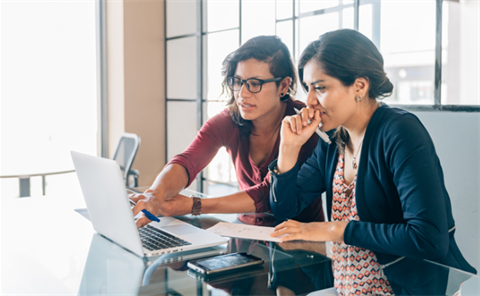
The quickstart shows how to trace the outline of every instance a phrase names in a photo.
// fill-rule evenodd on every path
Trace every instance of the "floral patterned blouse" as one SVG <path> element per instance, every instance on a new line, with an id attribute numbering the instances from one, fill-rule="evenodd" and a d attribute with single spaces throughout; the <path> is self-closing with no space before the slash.
<path id="1" fill-rule="evenodd" d="M 373 251 L 354 246 L 348 245 L 341 241 L 335 241 L 330 244 L 330 255 L 332 259 L 332 265 L 335 282 L 334 283 L 337 292 L 341 295 L 394 295 L 393 291 Z M 353 220 L 360 221 L 356 206 L 355 195 L 356 175 L 350 186 L 346 184 L 344 178 L 344 157 L 340 154 L 335 173 L 333 185 L 333 197 L 331 221 L 348 221 Z"/>

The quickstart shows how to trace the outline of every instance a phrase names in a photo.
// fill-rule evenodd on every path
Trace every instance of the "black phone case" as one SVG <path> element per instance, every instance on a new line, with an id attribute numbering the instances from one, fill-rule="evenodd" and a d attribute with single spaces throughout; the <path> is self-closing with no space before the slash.
<path id="1" fill-rule="evenodd" d="M 243 253 L 234 253 L 214 257 L 207 259 L 197 260 L 188 262 L 187 266 L 191 269 L 201 274 L 206 275 L 214 275 L 221 274 L 229 272 L 242 270 L 248 268 L 260 265 L 264 263 L 264 260 L 249 254 Z M 208 268 L 204 266 L 207 265 L 213 266 L 213 268 Z M 218 264 L 218 268 L 214 266 Z M 245 260 L 249 260 L 246 263 Z"/>

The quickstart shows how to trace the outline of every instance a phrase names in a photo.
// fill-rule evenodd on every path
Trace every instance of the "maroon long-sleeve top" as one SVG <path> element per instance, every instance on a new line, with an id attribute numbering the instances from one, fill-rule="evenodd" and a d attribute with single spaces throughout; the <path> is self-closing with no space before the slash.
<path id="1" fill-rule="evenodd" d="M 270 183 L 268 173 L 268 165 L 278 157 L 278 153 L 280 140 L 280 135 L 278 136 L 273 150 L 268 160 L 259 166 L 254 163 L 249 154 L 249 148 L 250 142 L 248 137 L 241 136 L 239 127 L 233 121 L 229 114 L 228 108 L 206 121 L 195 138 L 183 153 L 177 155 L 171 159 L 167 165 L 176 163 L 185 167 L 189 177 L 188 187 L 195 178 L 197 174 L 205 168 L 211 161 L 221 147 L 225 147 L 232 159 L 235 169 L 240 190 L 245 191 L 254 201 L 257 214 L 258 213 L 270 212 L 269 195 Z M 324 217 L 322 207 L 321 196 L 317 200 L 304 210 L 294 219 L 300 221 L 324 221 Z M 304 144 L 299 155 L 299 160 L 301 164 L 309 157 L 316 146 L 319 137 L 315 134 Z M 286 109 L 285 116 L 295 114 L 294 107 L 301 110 L 305 105 L 299 101 L 288 100 Z M 245 222 L 249 222 L 249 219 L 240 219 Z"/>

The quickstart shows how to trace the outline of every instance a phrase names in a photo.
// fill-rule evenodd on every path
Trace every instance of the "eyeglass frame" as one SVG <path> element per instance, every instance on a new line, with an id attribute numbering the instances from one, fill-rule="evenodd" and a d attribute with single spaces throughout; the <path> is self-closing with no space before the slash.
<path id="1" fill-rule="evenodd" d="M 252 93 L 257 93 L 261 92 L 262 88 L 264 83 L 272 82 L 276 82 L 281 80 L 285 77 L 277 77 L 269 79 L 264 79 L 266 80 L 255 78 L 249 78 L 244 80 L 234 76 L 229 76 L 231 77 L 227 77 L 227 84 L 229 87 L 233 92 L 237 92 L 240 91 L 244 84 L 245 85 L 246 85 L 248 91 Z M 256 80 L 260 82 L 260 90 L 256 92 L 251 91 L 247 82 L 250 80 Z M 237 79 L 240 81 L 241 85 L 241 86 L 238 90 L 234 90 L 229 81 L 234 80 L 232 79 Z"/>

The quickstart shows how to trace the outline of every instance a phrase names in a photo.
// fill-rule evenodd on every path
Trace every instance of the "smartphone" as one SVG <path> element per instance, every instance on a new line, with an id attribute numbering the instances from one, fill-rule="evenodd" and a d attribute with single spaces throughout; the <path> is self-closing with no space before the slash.
<path id="1" fill-rule="evenodd" d="M 188 262 L 187 266 L 191 269 L 201 274 L 208 275 L 212 275 L 230 271 L 235 271 L 249 267 L 253 266 L 257 266 L 263 264 L 264 260 L 262 259 L 246 253 L 233 253 L 231 254 L 216 256 L 211 258 L 192 261 Z"/>
<path id="2" fill-rule="evenodd" d="M 202 274 L 191 269 L 188 270 L 187 273 L 189 276 L 197 280 L 207 283 L 223 283 L 226 281 L 236 280 L 235 281 L 244 279 L 249 278 L 254 278 L 261 275 L 265 275 L 269 270 L 265 271 L 263 265 L 257 265 L 248 268 L 240 269 L 235 269 L 234 272 L 221 272 L 217 274 L 208 275 Z"/>

